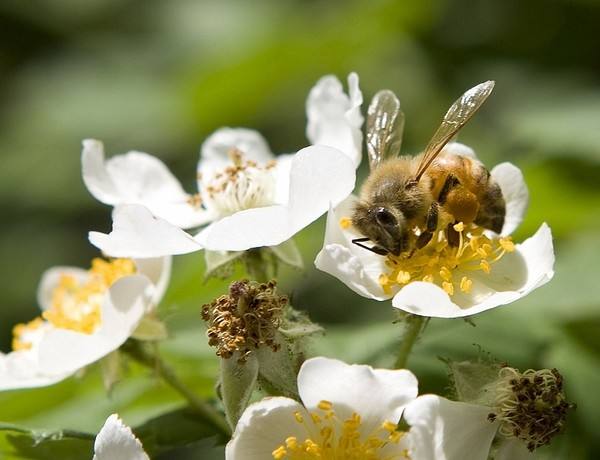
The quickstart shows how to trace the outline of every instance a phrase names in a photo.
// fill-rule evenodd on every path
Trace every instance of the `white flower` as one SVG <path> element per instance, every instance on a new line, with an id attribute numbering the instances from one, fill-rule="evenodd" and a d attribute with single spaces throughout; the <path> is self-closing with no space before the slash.
<path id="1" fill-rule="evenodd" d="M 114 206 L 125 204 L 137 204 L 145 206 L 156 216 L 164 219 L 178 227 L 185 228 L 196 227 L 210 221 L 210 215 L 196 204 L 197 199 L 184 191 L 180 183 L 159 159 L 146 153 L 134 151 L 105 160 L 103 142 L 91 139 L 83 140 L 82 161 L 82 174 L 85 185 L 93 196 L 103 203 Z"/>
<path id="2" fill-rule="evenodd" d="M 451 401 L 435 395 L 423 395 L 408 405 L 404 413 L 404 418 L 410 426 L 411 454 L 411 460 L 429 460 L 433 459 L 454 460 L 461 460 L 465 458 L 472 460 L 484 460 L 488 458 L 490 448 L 498 427 L 497 423 L 491 423 L 486 419 L 490 409 L 483 406 Z"/>
<path id="3" fill-rule="evenodd" d="M 267 398 L 249 406 L 243 414 L 226 449 L 226 460 L 284 460 L 299 458 L 308 459 L 359 458 L 365 460 L 482 460 L 487 459 L 492 441 L 498 428 L 498 423 L 486 420 L 491 408 L 476 405 L 454 402 L 432 395 L 417 397 L 417 379 L 410 371 L 374 369 L 365 365 L 349 365 L 337 360 L 325 358 L 312 358 L 304 363 L 298 375 L 298 387 L 302 404 L 288 398 L 280 397 Z M 410 426 L 409 431 L 401 431 L 398 425 L 402 416 Z"/>
<path id="4" fill-rule="evenodd" d="M 109 234 L 90 232 L 90 241 L 108 255 L 119 257 L 155 257 L 187 253 L 203 249 L 214 251 L 243 251 L 255 247 L 276 246 L 286 241 L 327 211 L 331 203 L 337 204 L 350 194 L 354 184 L 362 140 L 360 106 L 362 99 L 356 74 L 349 75 L 350 97 L 343 93 L 339 81 L 332 76 L 322 78 L 312 90 L 307 102 L 308 124 L 307 133 L 311 142 L 321 144 L 307 147 L 292 155 L 274 156 L 263 137 L 255 131 L 241 128 L 222 128 L 208 137 L 202 146 L 198 170 L 198 195 L 187 195 L 161 162 L 145 154 L 134 152 L 105 161 L 98 141 L 84 141 L 83 164 L 84 181 L 94 196 L 106 203 L 116 205 L 113 215 L 113 231 Z M 211 222 L 197 234 L 188 234 L 181 229 Z"/>
<path id="5" fill-rule="evenodd" d="M 7 354 L 0 354 L 0 390 L 46 386 L 62 380 L 120 347 L 134 332 L 142 319 L 160 300 L 166 289 L 170 275 L 171 258 L 133 260 L 121 259 L 110 261 L 95 259 L 90 270 L 71 267 L 54 267 L 44 273 L 38 289 L 38 302 L 42 311 L 41 316 L 26 324 L 17 325 L 14 329 L 13 351 Z"/>
<path id="6" fill-rule="evenodd" d="M 117 414 L 110 415 L 96 437 L 94 445 L 94 455 L 93 460 L 149 460 L 149 456 L 144 451 L 141 443 L 135 436 L 130 428 L 124 424 Z"/>
<path id="7" fill-rule="evenodd" d="M 396 262 L 375 254 L 353 244 L 350 240 L 361 236 L 352 229 L 349 218 L 352 214 L 357 197 L 351 196 L 337 207 L 333 207 L 329 210 L 324 244 L 315 261 L 316 267 L 336 277 L 357 293 L 370 299 L 383 300 L 391 299 L 394 307 L 418 315 L 447 318 L 468 316 L 515 301 L 549 281 L 553 275 L 554 256 L 551 231 L 545 223 L 534 235 L 521 244 L 514 245 L 508 236 L 519 224 L 527 207 L 528 193 L 520 169 L 509 163 L 501 163 L 491 170 L 491 174 L 500 187 L 506 202 L 506 217 L 501 236 L 487 232 L 472 238 L 467 229 L 461 231 L 465 237 L 459 249 L 439 246 L 434 248 L 435 241 L 424 249 L 431 248 L 432 257 L 413 257 Z M 464 155 L 475 155 L 468 147 L 454 143 L 445 148 L 453 153 Z"/>
<path id="8" fill-rule="evenodd" d="M 310 91 L 307 102 L 307 114 L 308 122 L 306 131 L 307 137 L 312 144 L 325 145 L 337 148 L 347 154 L 358 168 L 361 161 L 362 155 L 362 142 L 363 138 L 361 127 L 364 120 L 360 110 L 364 98 L 359 88 L 359 81 L 356 73 L 351 73 L 348 77 L 348 96 L 343 91 L 342 83 L 334 76 L 330 75 L 321 78 Z"/>
<path id="9" fill-rule="evenodd" d="M 404 407 L 417 396 L 417 380 L 410 371 L 373 369 L 364 365 L 348 365 L 340 361 L 324 358 L 312 358 L 303 364 L 298 375 L 298 388 L 303 404 L 284 397 L 267 398 L 248 407 L 239 421 L 234 434 L 226 449 L 226 460 L 256 460 L 292 458 L 301 458 L 291 455 L 295 452 L 321 452 L 323 457 L 313 457 L 307 454 L 303 458 L 401 458 L 406 447 L 403 441 L 403 434 L 395 429 Z M 325 440 L 337 447 L 336 456 L 325 445 Z M 364 453 L 370 449 L 376 452 L 376 456 L 368 456 Z M 346 445 L 346 451 L 337 445 Z"/>

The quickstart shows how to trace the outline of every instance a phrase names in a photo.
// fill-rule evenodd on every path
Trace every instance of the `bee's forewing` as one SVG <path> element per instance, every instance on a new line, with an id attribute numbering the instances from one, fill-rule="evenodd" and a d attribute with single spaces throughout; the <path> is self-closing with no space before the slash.
<path id="1" fill-rule="evenodd" d="M 445 146 L 471 118 L 474 114 L 482 105 L 491 93 L 494 87 L 494 81 L 487 81 L 476 86 L 465 92 L 448 110 L 440 126 L 435 133 L 425 149 L 421 162 L 417 171 L 416 180 L 419 180 L 422 175 Z"/>
<path id="2" fill-rule="evenodd" d="M 366 131 L 366 139 L 370 169 L 373 170 L 387 157 L 391 154 L 398 154 L 400 151 L 404 126 L 404 115 L 400 108 L 400 101 L 392 91 L 388 90 L 381 90 L 373 98 L 368 108 Z"/>

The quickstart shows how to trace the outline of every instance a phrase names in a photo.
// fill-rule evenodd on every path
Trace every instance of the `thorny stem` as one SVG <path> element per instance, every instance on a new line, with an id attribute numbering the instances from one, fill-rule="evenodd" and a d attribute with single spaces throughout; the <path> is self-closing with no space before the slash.
<path id="1" fill-rule="evenodd" d="M 395 365 L 396 370 L 405 368 L 412 349 L 422 330 L 426 317 L 415 315 L 408 315 L 405 319 L 405 329 L 402 341 L 399 350 Z"/>
<path id="2" fill-rule="evenodd" d="M 223 434 L 229 438 L 231 435 L 231 430 L 222 414 L 209 404 L 197 396 L 177 375 L 173 369 L 166 362 L 162 360 L 158 354 L 151 351 L 146 347 L 136 341 L 129 341 L 124 349 L 133 358 L 140 363 L 155 371 L 165 382 L 184 397 L 187 401 L 192 409 L 202 416 Z"/>

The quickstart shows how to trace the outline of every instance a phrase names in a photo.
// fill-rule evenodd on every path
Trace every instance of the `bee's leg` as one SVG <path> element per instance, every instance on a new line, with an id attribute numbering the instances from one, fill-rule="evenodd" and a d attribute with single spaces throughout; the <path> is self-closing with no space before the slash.
<path id="1" fill-rule="evenodd" d="M 453 173 L 448 174 L 440 192 L 437 200 L 439 204 L 444 205 L 447 199 L 449 192 L 456 186 L 460 185 L 460 181 Z"/>
<path id="2" fill-rule="evenodd" d="M 439 213 L 439 203 L 434 201 L 430 207 L 427 214 L 426 219 L 426 227 L 424 231 L 420 234 L 416 242 L 417 249 L 420 249 L 424 247 L 429 243 L 432 238 L 435 231 L 437 229 Z"/>
<path id="3" fill-rule="evenodd" d="M 454 225 L 458 223 L 456 220 L 454 223 L 449 223 L 446 230 L 447 238 L 449 245 L 453 247 L 458 247 L 460 243 L 460 234 L 454 229 Z"/>
<path id="4" fill-rule="evenodd" d="M 372 247 L 369 247 L 361 243 L 371 240 L 370 239 L 365 237 L 366 238 L 356 238 L 352 240 L 352 243 L 355 244 L 360 247 L 368 250 L 376 254 L 384 256 L 388 254 L 388 251 L 381 247 L 376 245 Z"/>

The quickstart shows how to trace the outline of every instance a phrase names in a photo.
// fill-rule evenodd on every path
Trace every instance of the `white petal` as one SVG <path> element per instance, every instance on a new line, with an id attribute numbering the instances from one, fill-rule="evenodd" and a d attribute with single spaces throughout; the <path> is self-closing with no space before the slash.
<path id="1" fill-rule="evenodd" d="M 203 209 L 193 206 L 189 201 L 190 195 L 185 192 L 178 181 L 164 164 L 159 159 L 145 153 L 133 151 L 123 155 L 117 155 L 105 162 L 103 144 L 98 141 L 89 139 L 83 141 L 82 164 L 82 172 L 84 181 L 90 193 L 100 201 L 108 205 L 131 204 L 138 204 L 143 205 L 150 209 L 153 214 L 166 220 L 179 227 L 186 228 L 196 227 L 209 221 L 210 217 Z"/>
<path id="2" fill-rule="evenodd" d="M 310 91 L 307 101 L 307 137 L 312 144 L 327 145 L 338 149 L 348 155 L 357 168 L 360 163 L 362 155 L 362 133 L 361 129 L 363 118 L 360 109 L 363 100 L 359 85 L 357 74 L 351 73 L 348 78 L 349 96 L 344 93 L 341 83 L 336 77 L 331 75 L 322 77 Z"/>
<path id="3" fill-rule="evenodd" d="M 529 204 L 529 193 L 521 170 L 510 163 L 507 162 L 496 165 L 491 171 L 491 175 L 501 188 L 506 205 L 506 213 L 504 225 L 502 231 L 502 235 L 509 235 L 517 228 L 522 221 Z"/>
<path id="4" fill-rule="evenodd" d="M 7 354 L 0 353 L 0 391 L 48 386 L 63 380 L 75 372 L 73 371 L 49 375 L 46 375 L 40 372 L 38 354 L 36 350 L 27 350 L 25 351 L 14 351 Z"/>
<path id="5" fill-rule="evenodd" d="M 117 414 L 112 414 L 106 421 L 96 438 L 94 445 L 94 455 L 93 460 L 149 460 L 148 456 L 144 451 L 141 442 L 136 438 L 131 429 L 123 423 Z"/>
<path id="6" fill-rule="evenodd" d="M 203 177 L 208 179 L 214 172 L 223 168 L 231 164 L 231 160 L 229 156 L 230 152 L 234 149 L 241 151 L 246 159 L 255 161 L 259 164 L 265 164 L 275 158 L 263 136 L 258 132 L 254 130 L 243 128 L 231 128 L 227 127 L 219 129 L 210 135 L 204 142 L 201 147 L 201 153 L 198 167 L 198 171 Z"/>
<path id="7" fill-rule="evenodd" d="M 495 455 L 494 460 L 532 460 L 537 457 L 535 453 L 531 453 L 527 448 L 524 442 L 520 441 L 516 439 L 512 439 L 508 440 L 502 440 Z"/>
<path id="8" fill-rule="evenodd" d="M 148 209 L 140 205 L 122 205 L 115 207 L 113 213 L 113 228 L 110 234 L 105 234 L 98 232 L 89 232 L 89 239 L 92 244 L 100 249 L 106 254 L 113 257 L 123 257 L 148 258 L 190 253 L 202 249 L 196 240 L 179 228 L 160 218 L 154 217 Z"/>
<path id="9" fill-rule="evenodd" d="M 334 149 L 322 146 L 313 146 L 301 150 L 293 158 L 290 173 L 289 202 L 285 205 L 277 205 L 241 211 L 211 224 L 197 236 L 198 241 L 208 250 L 220 250 L 239 251 L 262 246 L 275 246 L 282 243 L 315 220 L 329 208 L 330 203 L 337 204 L 349 195 L 354 187 L 355 177 L 355 168 L 345 155 Z"/>
<path id="10" fill-rule="evenodd" d="M 443 154 L 456 155 L 470 158 L 477 159 L 476 153 L 473 149 L 466 145 L 458 142 L 450 142 L 443 148 L 442 153 Z"/>
<path id="11" fill-rule="evenodd" d="M 73 277 L 81 283 L 83 283 L 88 280 L 89 275 L 88 271 L 78 267 L 61 266 L 57 266 L 49 269 L 44 272 L 38 285 L 37 296 L 38 305 L 40 306 L 41 310 L 46 310 L 50 308 L 52 303 L 52 295 L 62 276 L 64 275 L 68 275 Z"/>
<path id="12" fill-rule="evenodd" d="M 292 399 L 281 397 L 274 397 L 265 399 L 249 406 L 244 412 L 237 425 L 231 441 L 227 444 L 225 460 L 259 460 L 272 459 L 272 452 L 284 443 L 285 439 L 291 436 L 296 436 L 300 442 L 308 437 L 307 432 L 301 424 L 295 420 L 294 413 L 299 412 L 309 421 L 308 415 L 302 406 Z"/>
<path id="13" fill-rule="evenodd" d="M 426 395 L 418 398 L 406 407 L 404 417 L 411 427 L 409 434 L 411 445 L 410 459 L 415 460 L 481 460 L 487 459 L 491 444 L 497 430 L 497 423 L 490 423 L 487 419 L 489 408 L 482 406 L 450 401 L 434 395 Z"/>
<path id="14" fill-rule="evenodd" d="M 492 266 L 491 274 L 474 275 L 470 271 L 474 284 L 471 295 L 456 293 L 452 299 L 439 287 L 431 283 L 421 282 L 411 282 L 400 290 L 393 298 L 392 306 L 417 315 L 448 318 L 469 316 L 493 308 L 514 302 L 547 282 L 553 277 L 554 255 L 551 231 L 545 223 L 534 235 L 521 244 L 517 245 L 515 253 L 507 254 Z"/>
<path id="15" fill-rule="evenodd" d="M 405 405 L 417 397 L 418 385 L 416 377 L 409 370 L 398 370 L 376 369 L 366 365 L 349 365 L 341 361 L 320 357 L 310 359 L 304 362 L 298 375 L 298 387 L 300 396 L 307 410 L 311 411 L 315 409 L 321 400 L 332 402 L 337 416 L 342 420 L 349 418 L 354 411 L 362 417 L 361 432 L 370 433 L 385 421 L 397 422 L 400 418 Z"/>
<path id="16" fill-rule="evenodd" d="M 324 245 L 315 260 L 315 267 L 337 278 L 355 292 L 367 298 L 383 300 L 391 297 L 385 294 L 378 282 L 379 275 L 385 271 L 382 257 L 351 243 L 351 239 L 361 236 L 353 233 L 351 229 L 343 230 L 340 226 L 340 220 L 352 216 L 354 203 L 358 200 L 355 196 L 351 196 L 335 207 L 328 211 Z"/>
<path id="17" fill-rule="evenodd" d="M 38 349 L 39 357 L 39 372 L 45 375 L 53 375 L 73 372 L 96 361 L 102 357 L 115 350 L 125 342 L 136 328 L 151 302 L 152 286 L 146 276 L 132 275 L 119 279 L 110 287 L 105 295 L 101 309 L 101 325 L 91 334 L 80 333 L 64 329 L 50 328 L 40 341 Z"/>
<path id="18" fill-rule="evenodd" d="M 134 260 L 138 273 L 148 277 L 154 286 L 154 291 L 152 297 L 153 306 L 158 305 L 162 299 L 168 287 L 171 275 L 172 261 L 172 256 L 167 256 L 165 257 L 138 259 Z"/>

